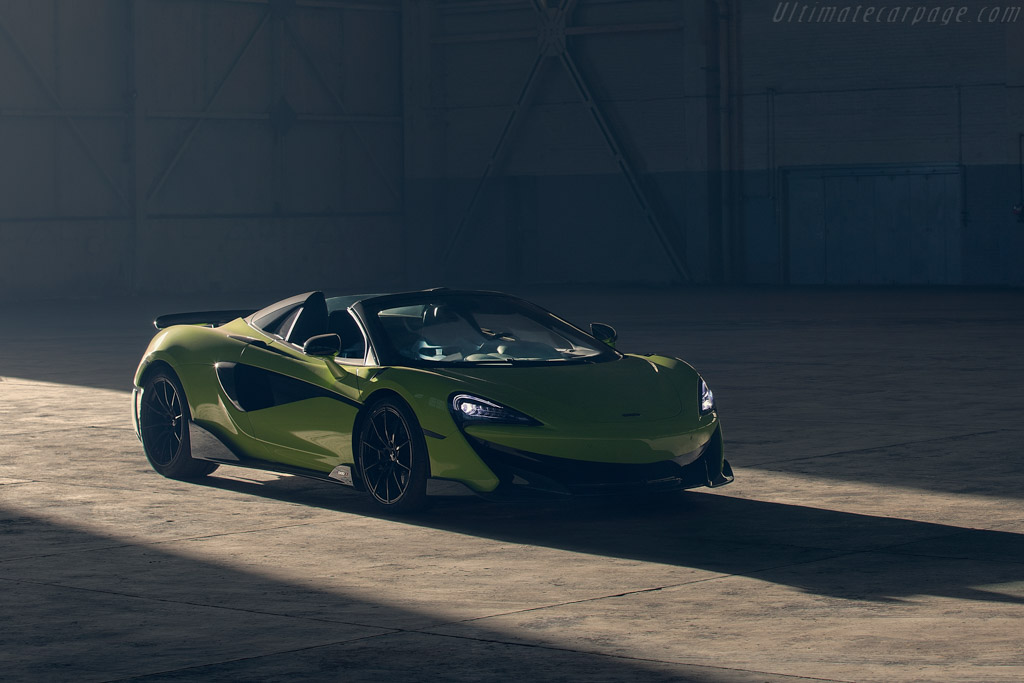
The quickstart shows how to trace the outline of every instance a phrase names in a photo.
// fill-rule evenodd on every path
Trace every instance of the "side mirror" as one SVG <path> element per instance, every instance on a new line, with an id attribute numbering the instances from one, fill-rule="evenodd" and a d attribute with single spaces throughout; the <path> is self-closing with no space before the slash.
<path id="1" fill-rule="evenodd" d="M 617 332 L 612 326 L 602 323 L 594 322 L 596 323 L 591 323 L 591 334 L 597 339 L 614 348 L 617 340 Z"/>
<path id="2" fill-rule="evenodd" d="M 340 354 L 342 348 L 342 344 L 340 336 L 334 333 L 312 336 L 303 344 L 303 352 L 307 355 L 317 357 L 334 357 Z"/>

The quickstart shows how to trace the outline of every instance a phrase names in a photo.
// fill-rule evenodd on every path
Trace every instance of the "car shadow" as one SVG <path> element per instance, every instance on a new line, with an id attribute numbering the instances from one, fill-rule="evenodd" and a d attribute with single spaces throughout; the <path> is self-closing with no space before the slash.
<path id="1" fill-rule="evenodd" d="M 707 492 L 686 492 L 647 499 L 627 498 L 576 500 L 556 503 L 498 504 L 473 497 L 438 497 L 420 514 L 399 517 L 403 523 L 501 541 L 750 577 L 823 596 L 883 602 L 928 595 L 978 601 L 1024 604 L 1024 597 L 978 587 L 1024 579 L 1024 535 L 738 498 Z M 201 482 L 206 486 L 347 513 L 384 517 L 366 497 L 343 487 L 289 476 L 262 482 L 213 476 Z"/>
<path id="2" fill-rule="evenodd" d="M 20 509 L 0 507 L 0 536 L 7 545 L 0 566 L 4 628 L 0 635 L 0 663 L 4 682 L 52 680 L 99 681 L 370 681 L 391 680 L 502 681 L 510 680 L 677 681 L 730 682 L 753 679 L 714 667 L 654 661 L 523 642 L 520 632 L 468 621 L 463 634 L 437 633 L 436 627 L 452 623 L 452 616 L 429 608 L 375 601 L 356 591 L 318 588 L 300 575 L 289 581 L 263 568 L 211 561 L 186 551 L 176 552 L 159 543 L 138 542 L 51 521 Z M 344 565 L 345 549 L 324 547 L 319 560 Z M 41 548 L 18 554 L 18 540 L 30 536 L 48 542 Z"/>

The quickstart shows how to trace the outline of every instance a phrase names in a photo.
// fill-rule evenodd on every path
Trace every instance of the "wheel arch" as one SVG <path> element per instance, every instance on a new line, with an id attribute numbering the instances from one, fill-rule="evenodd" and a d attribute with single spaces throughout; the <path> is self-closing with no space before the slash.
<path id="1" fill-rule="evenodd" d="M 170 363 L 160 358 L 156 358 L 148 362 L 139 374 L 137 384 L 140 387 L 144 386 L 150 377 L 159 370 L 165 370 L 170 372 L 177 378 L 180 384 L 180 378 Z"/>
<path id="2" fill-rule="evenodd" d="M 190 425 L 193 412 L 180 376 L 171 364 L 161 359 L 155 359 L 140 368 L 138 385 L 145 387 L 159 375 L 164 376 L 163 383 L 171 385 L 171 389 L 178 397 L 181 415 L 173 419 L 181 423 L 181 432 L 177 449 L 168 462 L 160 462 L 154 459 L 152 442 L 146 440 L 140 402 L 133 401 L 137 433 L 142 441 L 147 458 L 154 469 L 163 476 L 174 479 L 192 479 L 206 476 L 218 468 L 217 463 L 191 458 Z"/>
<path id="3" fill-rule="evenodd" d="M 194 413 L 193 407 L 189 398 L 189 392 L 186 387 L 181 375 L 178 373 L 170 362 L 162 358 L 152 358 L 145 366 L 138 375 L 137 386 L 141 388 L 145 386 L 146 382 L 156 373 L 162 371 L 169 373 L 175 380 L 182 391 L 182 396 L 185 408 L 188 410 L 188 416 L 191 420 Z"/>

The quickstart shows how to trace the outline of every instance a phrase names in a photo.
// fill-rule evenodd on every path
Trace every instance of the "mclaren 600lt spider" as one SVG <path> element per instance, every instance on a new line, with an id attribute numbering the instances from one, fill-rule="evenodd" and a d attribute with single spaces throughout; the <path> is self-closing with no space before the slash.
<path id="1" fill-rule="evenodd" d="M 436 289 L 408 293 L 326 297 L 322 292 L 302 294 L 254 311 L 218 311 L 164 315 L 154 321 L 158 330 L 134 375 L 133 408 L 136 429 L 152 468 L 164 476 L 183 480 L 205 476 L 222 464 L 307 476 L 340 483 L 362 491 L 387 510 L 404 513 L 422 507 L 429 492 L 465 489 L 482 496 L 508 499 L 675 490 L 728 484 L 734 476 L 724 457 L 721 429 L 713 394 L 698 372 L 680 358 L 619 352 L 613 327 L 595 322 L 587 333 L 532 303 L 501 293 Z"/>

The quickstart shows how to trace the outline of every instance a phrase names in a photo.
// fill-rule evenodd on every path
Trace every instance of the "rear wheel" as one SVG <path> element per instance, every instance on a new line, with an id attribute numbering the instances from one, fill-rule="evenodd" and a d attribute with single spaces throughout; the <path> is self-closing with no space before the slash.
<path id="1" fill-rule="evenodd" d="M 388 511 L 403 513 L 420 509 L 426 504 L 426 482 L 430 471 L 425 441 L 421 430 L 410 409 L 397 399 L 386 398 L 373 405 L 369 410 L 360 430 L 358 452 L 360 473 L 363 483 L 377 505 Z"/>
<path id="2" fill-rule="evenodd" d="M 188 424 L 190 417 L 184 392 L 177 378 L 171 371 L 161 369 L 150 375 L 144 384 L 139 413 L 140 430 L 146 456 L 154 470 L 166 477 L 174 479 L 192 479 L 206 476 L 217 468 L 217 464 L 191 458 Z"/>

